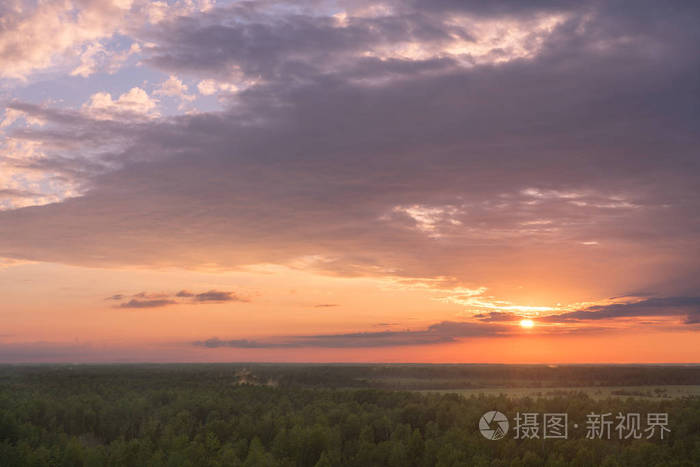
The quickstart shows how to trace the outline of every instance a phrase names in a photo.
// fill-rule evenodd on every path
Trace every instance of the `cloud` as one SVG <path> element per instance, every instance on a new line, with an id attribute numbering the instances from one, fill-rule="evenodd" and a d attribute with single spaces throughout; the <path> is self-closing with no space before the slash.
<path id="1" fill-rule="evenodd" d="M 37 193 L 29 192 L 29 191 L 14 189 L 6 188 L 4 189 L 0 189 L 0 198 L 27 198 L 39 196 Z"/>
<path id="2" fill-rule="evenodd" d="M 201 80 L 197 85 L 197 88 L 200 94 L 207 96 L 215 94 L 221 91 L 227 92 L 234 93 L 240 89 L 235 84 L 219 81 L 213 79 Z"/>
<path id="3" fill-rule="evenodd" d="M 26 123 L 30 125 L 43 125 L 45 122 L 39 118 L 33 118 L 20 110 L 11 108 L 6 108 L 3 119 L 0 123 L 0 128 L 4 128 L 9 126 L 19 120 L 25 120 Z"/>
<path id="4" fill-rule="evenodd" d="M 143 291 L 145 292 L 140 292 L 135 294 L 132 296 L 133 298 L 146 299 L 158 299 L 165 298 L 169 297 L 169 294 L 165 293 L 157 293 L 147 292 Z"/>
<path id="5" fill-rule="evenodd" d="M 188 94 L 188 86 L 183 83 L 180 79 L 173 75 L 171 75 L 167 80 L 161 83 L 154 93 L 155 95 L 172 97 L 177 98 L 180 102 L 180 108 L 183 109 L 186 103 L 190 103 L 196 99 L 196 96 Z"/>
<path id="6" fill-rule="evenodd" d="M 13 258 L 8 258 L 0 256 L 0 270 L 19 265 L 27 264 L 31 264 L 32 262 L 30 261 L 20 260 Z"/>
<path id="7" fill-rule="evenodd" d="M 240 301 L 246 301 L 237 296 L 232 292 L 212 290 L 194 295 L 194 300 L 197 302 L 217 302 Z"/>
<path id="8" fill-rule="evenodd" d="M 323 304 L 317 304 L 313 306 L 316 308 L 327 308 L 340 306 L 338 304 L 322 303 Z"/>
<path id="9" fill-rule="evenodd" d="M 700 324 L 700 312 L 696 311 L 692 313 L 691 313 L 686 317 L 685 324 Z"/>
<path id="10" fill-rule="evenodd" d="M 430 326 L 424 330 L 389 331 L 348 333 L 344 334 L 324 334 L 305 336 L 292 336 L 262 340 L 235 339 L 227 340 L 212 338 L 202 341 L 196 341 L 192 345 L 210 348 L 224 347 L 243 348 L 299 348 L 306 347 L 339 348 L 385 347 L 430 345 L 453 342 L 466 338 L 495 337 L 509 335 L 510 327 L 466 322 L 456 322 L 444 321 Z"/>
<path id="11" fill-rule="evenodd" d="M 199 293 L 194 293 L 187 290 L 181 290 L 175 294 L 167 293 L 140 292 L 130 296 L 122 294 L 116 294 L 106 299 L 111 300 L 120 301 L 129 299 L 128 301 L 118 305 L 119 308 L 154 308 L 170 305 L 191 303 L 198 304 L 234 302 L 248 302 L 249 300 L 241 297 L 231 291 L 225 291 L 211 290 Z"/>
<path id="12" fill-rule="evenodd" d="M 90 96 L 90 100 L 83 105 L 83 111 L 92 117 L 99 120 L 111 120 L 120 118 L 123 119 L 145 117 L 153 117 L 158 115 L 154 112 L 157 105 L 157 100 L 151 97 L 141 88 L 135 87 L 122 94 L 114 101 L 108 92 L 99 92 Z"/>
<path id="13" fill-rule="evenodd" d="M 636 317 L 669 316 L 678 316 L 685 317 L 685 324 L 695 324 L 700 322 L 700 297 L 690 296 L 680 296 L 678 297 L 655 297 L 634 301 L 604 305 L 597 305 L 578 310 L 537 318 L 538 321 L 560 323 L 589 321 Z"/>
<path id="14" fill-rule="evenodd" d="M 132 299 L 127 302 L 123 303 L 118 306 L 121 308 L 133 308 L 137 309 L 144 308 L 157 308 L 175 304 L 177 303 L 176 301 L 167 299 Z"/>
<path id="15" fill-rule="evenodd" d="M 234 268 L 255 263 L 298 264 L 303 258 L 317 258 L 303 267 L 331 274 L 419 278 L 454 277 L 457 284 L 524 286 L 575 287 L 609 294 L 667 281 L 660 293 L 674 295 L 697 288 L 700 225 L 698 221 L 697 120 L 697 7 L 691 4 L 666 7 L 640 1 L 633 16 L 616 4 L 494 2 L 495 7 L 459 2 L 386 3 L 388 8 L 370 11 L 348 3 L 343 20 L 304 4 L 293 12 L 243 3 L 187 17 L 168 17 L 132 34 L 143 37 L 143 64 L 197 84 L 209 80 L 240 86 L 217 111 L 176 117 L 137 118 L 154 110 L 152 92 L 140 84 L 129 100 L 108 92 L 97 96 L 93 113 L 68 110 L 13 101 L 10 107 L 47 122 L 42 128 L 8 128 L 10 137 L 41 149 L 41 154 L 21 164 L 80 182 L 79 195 L 48 206 L 0 211 L 0 252 L 12 257 L 83 265 L 120 266 L 130 265 Z M 512 45 L 491 41 L 492 29 L 501 19 L 518 31 Z M 481 50 L 456 54 L 454 41 L 470 41 Z"/>
<path id="16" fill-rule="evenodd" d="M 120 52 L 106 49 L 102 43 L 97 41 L 87 45 L 80 56 L 80 64 L 69 74 L 72 76 L 78 76 L 87 77 L 99 71 L 106 71 L 111 74 L 116 72 L 127 60 L 131 56 L 140 52 L 142 47 L 137 43 L 132 43 L 129 48 Z"/>
<path id="17" fill-rule="evenodd" d="M 424 5 L 394 4 L 384 11 L 359 8 L 351 2 L 344 2 L 345 12 L 332 15 L 319 15 L 311 3 L 298 5 L 294 13 L 288 16 L 256 4 L 235 4 L 213 10 L 193 20 L 184 18 L 172 21 L 156 32 L 157 38 L 147 63 L 168 70 L 177 70 L 208 75 L 210 79 L 202 81 L 200 92 L 207 95 L 216 91 L 215 81 L 228 82 L 245 77 L 265 81 L 291 78 L 295 83 L 314 78 L 314 74 L 335 74 L 341 71 L 356 80 L 379 80 L 432 69 L 500 63 L 536 56 L 546 40 L 566 17 L 562 10 L 532 14 L 474 18 L 473 14 L 431 10 Z"/>
<path id="18" fill-rule="evenodd" d="M 68 68 L 72 76 L 87 77 L 99 71 L 113 73 L 119 69 L 130 56 L 141 52 L 139 42 L 132 42 L 128 48 L 122 48 L 119 40 L 126 36 L 136 38 L 147 34 L 151 25 L 165 19 L 197 14 L 211 9 L 212 0 L 177 0 L 170 2 L 143 0 L 49 0 L 38 2 L 23 0 L 5 0 L 0 7 L 0 16 L 3 20 L 3 27 L 0 31 L 0 78 L 26 80 L 36 72 L 56 69 L 60 72 Z"/>
<path id="19" fill-rule="evenodd" d="M 110 37 L 123 26 L 131 5 L 131 1 L 117 0 L 73 1 L 58 1 L 52 0 L 40 3 L 17 0 L 6 0 L 0 8 L 0 15 L 3 19 L 3 27 L 0 31 L 0 77 L 22 79 L 26 79 L 32 72 L 61 64 L 60 58 L 75 55 L 83 44 L 91 43 L 83 53 L 83 61 L 76 74 L 86 75 L 90 73 L 96 49 L 100 47 L 95 41 Z"/>
<path id="20" fill-rule="evenodd" d="M 494 311 L 496 312 L 480 313 L 473 316 L 480 321 L 485 322 L 505 322 L 518 321 L 524 318 L 525 316 L 518 314 L 510 312 L 502 312 Z"/>

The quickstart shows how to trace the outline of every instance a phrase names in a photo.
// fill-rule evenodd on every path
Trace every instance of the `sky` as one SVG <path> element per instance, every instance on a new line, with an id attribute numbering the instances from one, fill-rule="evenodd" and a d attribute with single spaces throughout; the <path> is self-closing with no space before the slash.
<path id="1" fill-rule="evenodd" d="M 699 363 L 700 352 L 700 4 L 689 1 L 422 1 L 4 0 L 0 12 L 0 362 L 180 362 L 269 361 L 280 362 Z"/>

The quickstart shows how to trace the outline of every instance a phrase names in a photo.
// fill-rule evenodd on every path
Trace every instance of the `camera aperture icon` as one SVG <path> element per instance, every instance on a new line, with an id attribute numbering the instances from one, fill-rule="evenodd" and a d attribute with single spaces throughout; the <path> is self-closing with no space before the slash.
<path id="1" fill-rule="evenodd" d="M 498 440 L 504 437 L 508 430 L 509 424 L 507 417 L 502 413 L 498 411 L 488 411 L 480 418 L 479 425 L 479 430 L 484 437 L 490 440 Z"/>

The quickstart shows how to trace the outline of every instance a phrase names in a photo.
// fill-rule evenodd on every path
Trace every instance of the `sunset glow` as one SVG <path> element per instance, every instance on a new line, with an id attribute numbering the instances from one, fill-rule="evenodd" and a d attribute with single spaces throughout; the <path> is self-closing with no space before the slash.
<path id="1" fill-rule="evenodd" d="M 338 2 L 277 2 L 105 0 L 98 2 L 12 0 L 0 9 L 0 362 L 67 361 L 327 361 L 548 363 L 693 362 L 700 360 L 700 197 L 697 26 L 681 7 L 661 14 L 651 7 L 632 18 L 607 3 L 494 7 L 490 3 Z"/>

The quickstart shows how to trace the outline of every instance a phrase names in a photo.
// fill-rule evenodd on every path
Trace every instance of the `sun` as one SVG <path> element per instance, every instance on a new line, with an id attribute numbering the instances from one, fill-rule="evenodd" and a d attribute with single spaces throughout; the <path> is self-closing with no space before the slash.
<path id="1" fill-rule="evenodd" d="M 533 320 L 529 319 L 524 319 L 520 321 L 520 326 L 523 328 L 528 329 L 533 328 L 534 324 Z"/>

